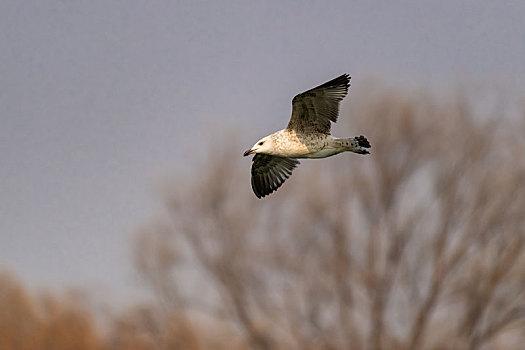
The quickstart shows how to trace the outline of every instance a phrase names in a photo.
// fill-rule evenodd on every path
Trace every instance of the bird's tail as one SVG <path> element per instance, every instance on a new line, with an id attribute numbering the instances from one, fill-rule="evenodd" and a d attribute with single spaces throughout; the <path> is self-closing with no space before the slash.
<path id="1" fill-rule="evenodd" d="M 355 153 L 362 154 L 368 154 L 370 153 L 369 148 L 370 150 L 371 146 L 369 142 L 365 136 L 361 135 L 359 136 L 347 139 L 349 141 L 349 145 L 348 150 Z"/>

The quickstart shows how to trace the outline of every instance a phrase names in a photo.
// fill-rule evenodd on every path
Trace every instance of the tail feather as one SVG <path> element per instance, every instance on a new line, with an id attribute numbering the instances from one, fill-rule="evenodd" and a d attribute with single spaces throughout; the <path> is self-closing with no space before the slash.
<path id="1" fill-rule="evenodd" d="M 358 143 L 359 146 L 366 148 L 371 148 L 371 146 L 369 142 L 365 136 L 361 135 L 357 137 L 355 137 L 355 139 Z"/>
<path id="2" fill-rule="evenodd" d="M 371 148 L 371 146 L 369 142 L 365 136 L 361 135 L 350 139 L 352 142 L 352 149 L 349 150 L 351 151 L 360 154 L 368 154 L 371 152 L 367 149 Z"/>

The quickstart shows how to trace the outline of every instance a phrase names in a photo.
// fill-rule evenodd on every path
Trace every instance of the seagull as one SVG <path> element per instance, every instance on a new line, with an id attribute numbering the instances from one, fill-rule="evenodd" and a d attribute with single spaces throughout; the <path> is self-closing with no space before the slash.
<path id="1" fill-rule="evenodd" d="M 370 144 L 364 135 L 348 138 L 336 138 L 331 135 L 331 122 L 337 122 L 340 101 L 347 95 L 350 84 L 350 78 L 349 74 L 344 74 L 323 84 L 295 96 L 292 101 L 292 114 L 287 127 L 261 139 L 250 149 L 244 152 L 244 157 L 255 153 L 251 170 L 251 183 L 253 191 L 258 198 L 265 197 L 278 189 L 291 175 L 293 170 L 299 163 L 298 158 L 325 158 L 343 152 L 348 151 L 360 154 L 369 154 Z"/>

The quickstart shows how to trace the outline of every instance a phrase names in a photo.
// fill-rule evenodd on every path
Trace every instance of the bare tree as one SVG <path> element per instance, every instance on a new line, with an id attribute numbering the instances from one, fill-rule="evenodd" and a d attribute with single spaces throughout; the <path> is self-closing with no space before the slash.
<path id="1" fill-rule="evenodd" d="M 524 341 L 525 311 L 525 192 L 524 123 L 475 113 L 465 98 L 440 103 L 431 97 L 413 97 L 394 91 L 385 91 L 354 103 L 351 120 L 372 140 L 372 156 L 365 158 L 348 154 L 302 166 L 279 192 L 264 200 L 256 200 L 250 192 L 248 164 L 239 162 L 233 146 L 214 156 L 190 179 L 177 179 L 166 195 L 166 215 L 140 235 L 136 242 L 136 266 L 145 283 L 152 288 L 163 316 L 157 321 L 162 325 L 174 319 L 185 328 L 181 334 L 190 334 L 192 348 L 231 348 L 276 349 L 478 349 L 516 348 Z M 223 330 L 213 335 L 203 333 L 199 325 L 203 317 Z M 163 340 L 172 334 L 169 327 L 158 326 L 164 330 Z M 219 341 L 220 334 L 228 334 L 227 340 Z"/>
<path id="2" fill-rule="evenodd" d="M 45 349 L 56 350 L 76 349 L 83 350 L 103 350 L 103 342 L 95 326 L 91 312 L 85 304 L 81 295 L 72 292 L 65 296 L 59 297 L 48 294 L 38 297 L 31 294 L 13 277 L 9 273 L 1 272 L 0 280 L 0 349 L 5 350 L 16 349 L 25 350 Z"/>

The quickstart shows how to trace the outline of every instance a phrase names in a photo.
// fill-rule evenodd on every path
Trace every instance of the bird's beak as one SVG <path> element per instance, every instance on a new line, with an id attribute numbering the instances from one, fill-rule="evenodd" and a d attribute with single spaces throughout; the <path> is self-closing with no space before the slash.
<path id="1" fill-rule="evenodd" d="M 243 156 L 247 156 L 252 154 L 256 152 L 255 150 L 251 149 L 246 151 L 245 151 L 243 155 Z"/>

